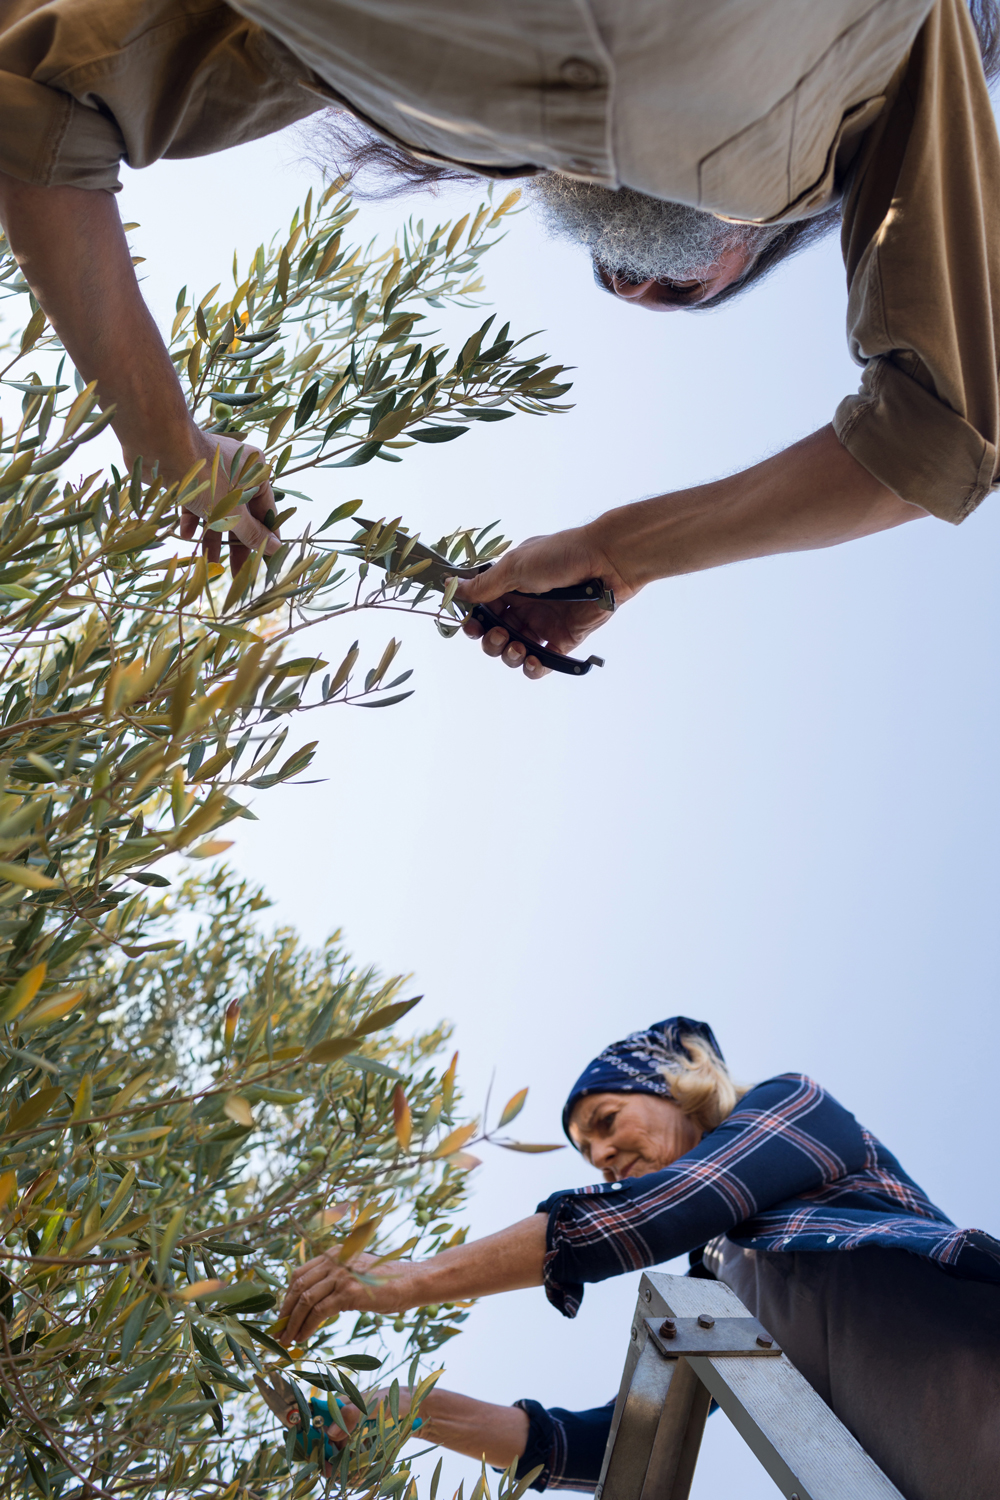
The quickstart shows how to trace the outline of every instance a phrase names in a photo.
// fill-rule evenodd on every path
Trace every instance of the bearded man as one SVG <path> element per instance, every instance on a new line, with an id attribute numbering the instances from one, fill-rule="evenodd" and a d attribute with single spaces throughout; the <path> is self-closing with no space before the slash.
<path id="1" fill-rule="evenodd" d="M 118 165 L 210 153 L 333 106 L 333 148 L 345 149 L 344 119 L 355 121 L 347 155 L 396 174 L 401 185 L 458 175 L 533 179 L 531 191 L 551 224 L 591 249 L 599 282 L 618 298 L 652 310 L 717 306 L 839 221 L 848 274 L 848 343 L 864 374 L 825 428 L 751 469 L 717 482 L 619 507 L 578 528 L 524 543 L 459 592 L 529 638 L 568 653 L 609 616 L 597 606 L 516 598 L 599 576 L 622 603 L 650 581 L 750 557 L 834 545 L 928 515 L 960 523 L 998 482 L 998 308 L 1000 304 L 1000 150 L 986 80 L 1000 54 L 995 0 L 777 0 L 233 0 L 0 0 L 0 212 L 12 249 L 79 371 L 117 411 L 115 426 L 127 456 L 140 453 L 173 479 L 212 454 L 213 439 L 193 426 L 171 364 L 138 290 L 114 202 Z M 534 678 L 545 674 L 537 660 L 500 625 L 485 634 L 484 649 Z M 238 545 L 260 546 L 271 498 L 265 486 L 237 527 Z"/>

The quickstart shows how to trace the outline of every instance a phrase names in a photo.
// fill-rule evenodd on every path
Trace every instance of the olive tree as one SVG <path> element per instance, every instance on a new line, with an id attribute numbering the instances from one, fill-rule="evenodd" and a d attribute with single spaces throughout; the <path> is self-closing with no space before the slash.
<path id="1" fill-rule="evenodd" d="M 267 473 L 301 503 L 316 470 L 398 460 L 409 445 L 454 440 L 474 422 L 558 409 L 560 371 L 478 320 L 455 353 L 422 329 L 434 308 L 475 305 L 480 263 L 513 199 L 429 232 L 411 221 L 390 248 L 348 246 L 343 237 L 355 211 L 336 184 L 294 217 L 289 233 L 233 267 L 233 295 L 179 296 L 170 346 L 197 420 L 263 454 L 238 453 L 227 476 L 194 473 L 169 486 L 150 467 L 70 476 L 111 416 L 72 371 L 4 246 L 0 288 L 21 316 L 2 378 L 12 401 L 0 437 L 0 1227 L 4 1242 L 0 1303 L 0 1491 L 17 1496 L 301 1496 L 315 1486 L 399 1497 L 413 1485 L 401 1451 L 413 1428 L 390 1396 L 328 1461 L 263 1409 L 250 1377 L 282 1368 L 300 1394 L 313 1387 L 363 1404 L 369 1375 L 433 1381 L 436 1351 L 462 1324 L 461 1307 L 426 1308 L 391 1323 L 369 1314 L 325 1328 L 307 1349 L 283 1349 L 272 1310 L 292 1265 L 324 1248 L 340 1256 L 423 1254 L 459 1241 L 467 1145 L 481 1127 L 458 1116 L 454 1058 L 445 1065 L 441 1025 L 402 1039 L 395 1028 L 415 1002 L 401 982 L 353 965 L 336 933 L 319 951 L 261 925 L 267 898 L 215 864 L 176 885 L 179 855 L 215 861 L 230 845 L 220 834 L 233 819 L 259 816 L 249 798 L 306 770 L 316 742 L 284 747 L 295 715 L 325 708 L 398 703 L 407 673 L 391 676 L 395 638 L 362 676 L 346 619 L 341 660 L 288 654 L 289 643 L 316 624 L 374 609 L 414 610 L 452 632 L 457 606 L 430 598 L 405 562 L 401 517 L 359 531 L 349 520 L 362 501 L 342 501 L 318 524 L 290 506 L 271 519 L 284 539 L 273 557 L 253 552 L 233 579 L 178 535 L 178 508 L 214 486 L 208 526 L 225 532 L 237 507 Z M 453 557 L 480 561 L 503 549 L 494 528 L 470 527 L 440 541 Z M 398 573 L 368 569 L 393 554 Z"/>

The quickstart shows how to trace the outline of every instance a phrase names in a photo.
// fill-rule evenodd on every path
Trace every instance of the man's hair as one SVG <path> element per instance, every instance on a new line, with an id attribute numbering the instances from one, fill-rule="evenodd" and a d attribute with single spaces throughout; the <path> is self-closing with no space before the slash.
<path id="1" fill-rule="evenodd" d="M 316 120 L 310 132 L 309 157 L 319 166 L 351 181 L 354 195 L 363 199 L 391 199 L 419 189 L 432 189 L 445 182 L 481 180 L 480 176 L 449 163 L 420 158 L 400 144 L 384 140 L 360 121 L 342 111 L 331 108 Z M 743 276 L 707 301 L 688 305 L 690 311 L 713 310 L 760 282 L 786 260 L 834 232 L 840 224 L 840 207 L 835 205 L 812 218 L 790 222 L 763 249 Z M 968 0 L 970 14 L 977 37 L 985 76 L 990 85 L 1000 77 L 1000 0 Z"/>
<path id="2" fill-rule="evenodd" d="M 984 72 L 988 83 L 993 84 L 1000 76 L 1000 3 L 996 0 L 968 0 L 971 17 L 977 36 Z"/>

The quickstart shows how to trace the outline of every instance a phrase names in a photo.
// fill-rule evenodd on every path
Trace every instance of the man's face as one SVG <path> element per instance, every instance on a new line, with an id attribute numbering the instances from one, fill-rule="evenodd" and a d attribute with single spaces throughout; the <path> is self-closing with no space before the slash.
<path id="1" fill-rule="evenodd" d="M 739 279 L 755 260 L 757 251 L 743 245 L 720 252 L 714 262 L 697 277 L 686 280 L 662 278 L 631 279 L 608 269 L 594 260 L 594 277 L 603 288 L 622 300 L 651 311 L 664 312 L 697 305 L 708 300 Z"/>
<path id="2" fill-rule="evenodd" d="M 731 224 L 690 206 L 653 198 L 629 189 L 613 190 L 568 178 L 553 172 L 532 179 L 528 194 L 551 232 L 580 244 L 591 251 L 597 282 L 620 299 L 656 312 L 703 303 L 740 278 L 777 232 L 773 227 Z"/>

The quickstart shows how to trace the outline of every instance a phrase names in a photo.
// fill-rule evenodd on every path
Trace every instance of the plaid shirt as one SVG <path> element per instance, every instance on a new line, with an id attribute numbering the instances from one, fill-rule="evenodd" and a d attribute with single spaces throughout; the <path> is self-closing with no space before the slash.
<path id="1" fill-rule="evenodd" d="M 1000 1282 L 1000 1243 L 980 1231 L 958 1229 L 927 1197 L 889 1152 L 819 1085 L 801 1074 L 783 1074 L 748 1091 L 732 1114 L 669 1168 L 638 1178 L 555 1193 L 537 1208 L 549 1214 L 545 1276 L 547 1297 L 566 1317 L 576 1316 L 585 1284 L 661 1263 L 725 1233 L 740 1247 L 766 1251 L 836 1251 L 871 1245 L 906 1249 L 974 1279 Z"/>

